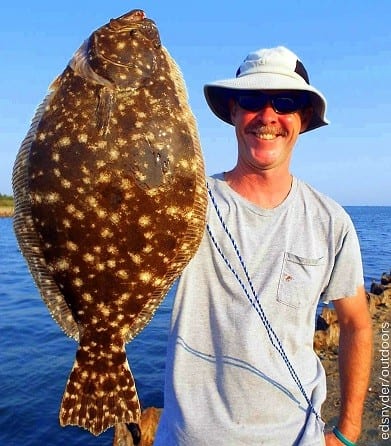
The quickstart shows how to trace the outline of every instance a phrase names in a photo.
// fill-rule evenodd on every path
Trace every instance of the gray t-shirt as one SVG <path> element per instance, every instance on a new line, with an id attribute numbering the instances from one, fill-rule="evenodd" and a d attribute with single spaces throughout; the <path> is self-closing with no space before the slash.
<path id="1" fill-rule="evenodd" d="M 352 222 L 342 207 L 294 177 L 291 190 L 284 202 L 274 209 L 262 209 L 246 200 L 230 188 L 220 174 L 208 179 L 208 183 L 219 213 L 228 230 L 223 228 L 214 204 L 210 201 L 208 209 L 208 226 L 213 237 L 206 230 L 198 252 L 181 275 L 173 307 L 168 346 L 166 369 L 165 403 L 154 446 L 266 445 L 270 446 L 295 445 L 316 446 L 324 444 L 323 422 L 317 419 L 288 369 L 287 364 L 269 339 L 270 331 L 263 324 L 237 251 L 242 258 L 265 315 L 284 350 L 316 412 L 319 413 L 326 394 L 325 372 L 312 348 L 317 306 L 321 299 L 325 302 L 354 295 L 363 281 L 362 263 L 358 241 Z M 230 235 L 238 248 L 233 246 Z"/>

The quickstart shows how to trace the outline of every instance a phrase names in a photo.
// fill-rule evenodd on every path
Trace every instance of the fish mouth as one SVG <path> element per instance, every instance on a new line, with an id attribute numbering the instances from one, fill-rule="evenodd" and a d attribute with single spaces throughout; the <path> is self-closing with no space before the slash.
<path id="1" fill-rule="evenodd" d="M 111 29 L 115 31 L 125 29 L 128 27 L 130 27 L 129 29 L 136 23 L 140 22 L 146 19 L 146 15 L 144 11 L 139 9 L 134 9 L 129 12 L 124 14 L 116 19 L 111 19 L 108 25 Z"/>
<path id="2" fill-rule="evenodd" d="M 158 33 L 156 25 L 154 21 L 146 17 L 145 11 L 139 10 L 133 10 L 128 13 L 121 16 L 115 19 L 111 19 L 107 25 L 110 31 L 119 32 L 124 32 L 133 30 L 138 29 L 141 31 L 146 30 L 150 33 Z"/>

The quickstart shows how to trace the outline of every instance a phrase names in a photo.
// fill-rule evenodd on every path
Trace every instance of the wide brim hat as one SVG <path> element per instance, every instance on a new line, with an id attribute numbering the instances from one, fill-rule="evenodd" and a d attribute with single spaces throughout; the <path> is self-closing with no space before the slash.
<path id="1" fill-rule="evenodd" d="M 262 90 L 283 90 L 304 91 L 308 92 L 310 101 L 313 111 L 311 120 L 303 133 L 328 124 L 329 122 L 326 117 L 327 102 L 322 93 L 310 84 L 307 72 L 302 63 L 294 53 L 285 47 L 280 46 L 275 48 L 258 50 L 249 54 L 239 68 L 234 78 L 216 81 L 205 85 L 204 92 L 207 102 L 214 114 L 227 123 L 232 125 L 229 102 L 241 90 L 253 91 Z"/>

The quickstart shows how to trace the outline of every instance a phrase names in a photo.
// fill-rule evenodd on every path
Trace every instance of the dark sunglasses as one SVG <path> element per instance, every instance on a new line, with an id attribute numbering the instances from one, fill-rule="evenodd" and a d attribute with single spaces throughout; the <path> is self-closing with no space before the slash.
<path id="1" fill-rule="evenodd" d="M 264 108 L 269 102 L 276 113 L 283 114 L 287 114 L 296 112 L 304 108 L 309 105 L 309 99 L 308 94 L 301 92 L 284 92 L 272 94 L 268 94 L 263 92 L 252 92 L 250 93 L 240 94 L 235 97 L 236 101 L 240 107 L 248 111 L 256 112 Z"/>

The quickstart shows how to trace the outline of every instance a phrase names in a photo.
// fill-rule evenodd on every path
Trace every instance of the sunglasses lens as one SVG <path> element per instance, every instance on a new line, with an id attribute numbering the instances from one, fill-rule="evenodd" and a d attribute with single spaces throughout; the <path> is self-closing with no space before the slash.
<path id="1" fill-rule="evenodd" d="M 301 102 L 299 97 L 281 96 L 276 96 L 276 97 L 272 99 L 272 105 L 276 112 L 281 113 L 291 113 L 296 111 L 300 109 L 301 107 Z"/>
<path id="2" fill-rule="evenodd" d="M 271 103 L 272 106 L 275 112 L 282 114 L 292 113 L 301 109 L 307 105 L 306 95 L 301 94 L 289 93 L 269 95 L 262 93 L 252 94 L 238 96 L 237 101 L 240 107 L 248 111 L 256 112 L 265 107 L 267 103 Z"/>
<path id="3" fill-rule="evenodd" d="M 255 112 L 261 109 L 266 105 L 268 101 L 268 97 L 265 95 L 256 94 L 256 95 L 252 94 L 254 95 L 246 95 L 240 96 L 237 98 L 237 102 L 241 108 L 246 109 L 244 110 Z"/>

